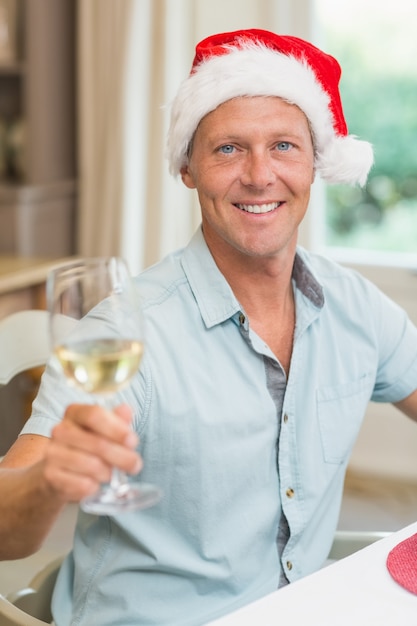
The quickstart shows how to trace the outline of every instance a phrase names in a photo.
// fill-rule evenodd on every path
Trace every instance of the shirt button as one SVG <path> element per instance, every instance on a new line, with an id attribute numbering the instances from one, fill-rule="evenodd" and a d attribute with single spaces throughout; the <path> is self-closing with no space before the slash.
<path id="1" fill-rule="evenodd" d="M 288 419 L 288 414 L 285 413 L 283 417 L 284 424 L 285 423 L 287 423 L 289 418 Z"/>
<path id="2" fill-rule="evenodd" d="M 288 488 L 286 491 L 286 495 L 288 498 L 292 498 L 295 494 L 294 490 L 292 488 Z"/>
<path id="3" fill-rule="evenodd" d="M 286 564 L 288 570 L 291 571 L 293 566 L 291 561 L 287 561 Z"/>
<path id="4" fill-rule="evenodd" d="M 245 318 L 244 314 L 240 313 L 239 318 L 239 322 L 242 326 L 245 322 Z"/>

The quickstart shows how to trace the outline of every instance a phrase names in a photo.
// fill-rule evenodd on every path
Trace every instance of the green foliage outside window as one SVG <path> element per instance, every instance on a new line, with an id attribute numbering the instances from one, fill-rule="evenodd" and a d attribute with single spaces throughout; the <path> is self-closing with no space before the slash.
<path id="1" fill-rule="evenodd" d="M 379 67 L 371 66 L 360 54 L 361 48 L 352 42 L 334 41 L 328 48 L 339 60 L 343 69 L 341 91 L 349 132 L 371 142 L 374 146 L 375 162 L 365 188 L 350 188 L 346 186 L 327 186 L 326 231 L 326 245 L 359 248 L 371 250 L 410 252 L 417 252 L 417 72 L 394 72 L 391 67 L 385 70 L 383 60 Z M 381 48 L 385 45 L 381 37 Z"/>

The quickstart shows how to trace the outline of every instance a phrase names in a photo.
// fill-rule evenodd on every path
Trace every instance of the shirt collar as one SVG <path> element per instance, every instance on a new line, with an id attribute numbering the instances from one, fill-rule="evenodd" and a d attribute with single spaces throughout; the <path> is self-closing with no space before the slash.
<path id="1" fill-rule="evenodd" d="M 241 307 L 226 280 L 219 270 L 207 246 L 200 226 L 184 251 L 181 261 L 183 268 L 205 324 L 209 328 L 226 320 L 241 311 Z"/>
<path id="2" fill-rule="evenodd" d="M 322 308 L 324 304 L 324 299 L 323 288 L 307 265 L 306 253 L 303 249 L 299 247 L 294 260 L 292 275 L 296 288 L 317 308 Z"/>
<path id="3" fill-rule="evenodd" d="M 182 266 L 201 313 L 205 325 L 209 328 L 221 323 L 242 311 L 242 308 L 225 278 L 219 270 L 207 246 L 200 226 L 185 249 L 181 261 Z M 320 308 L 324 305 L 323 290 L 304 260 L 297 251 L 294 262 L 292 277 L 296 287 L 315 307 Z"/>

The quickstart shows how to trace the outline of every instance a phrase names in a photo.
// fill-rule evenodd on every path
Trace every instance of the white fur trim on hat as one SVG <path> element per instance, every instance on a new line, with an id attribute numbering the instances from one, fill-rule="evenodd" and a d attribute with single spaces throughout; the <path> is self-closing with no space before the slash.
<path id="1" fill-rule="evenodd" d="M 330 98 L 307 61 L 297 59 L 293 56 L 278 52 L 258 42 L 246 42 L 240 47 L 230 46 L 230 50 L 221 55 L 210 57 L 196 67 L 193 73 L 183 81 L 171 106 L 171 120 L 167 143 L 167 155 L 171 172 L 175 177 L 188 162 L 187 153 L 193 136 L 201 119 L 224 102 L 239 96 L 276 96 L 298 106 L 304 113 L 309 121 L 312 132 L 315 152 L 315 169 L 325 181 L 332 183 L 365 184 L 369 170 L 373 162 L 372 145 L 351 135 L 337 135 L 334 128 L 334 121 L 330 106 Z"/>

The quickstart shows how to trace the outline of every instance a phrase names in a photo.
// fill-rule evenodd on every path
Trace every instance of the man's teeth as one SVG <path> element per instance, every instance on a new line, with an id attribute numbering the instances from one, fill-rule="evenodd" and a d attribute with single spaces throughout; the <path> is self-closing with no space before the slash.
<path id="1" fill-rule="evenodd" d="M 251 213 L 267 213 L 277 208 L 282 203 L 278 202 L 273 202 L 273 203 L 257 205 L 241 204 L 236 204 L 237 207 L 242 210 Z"/>

